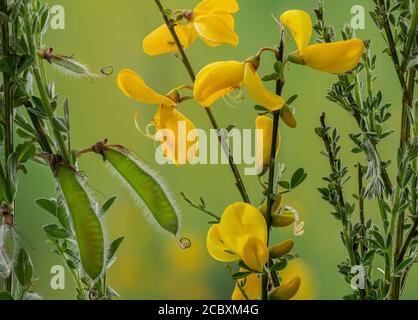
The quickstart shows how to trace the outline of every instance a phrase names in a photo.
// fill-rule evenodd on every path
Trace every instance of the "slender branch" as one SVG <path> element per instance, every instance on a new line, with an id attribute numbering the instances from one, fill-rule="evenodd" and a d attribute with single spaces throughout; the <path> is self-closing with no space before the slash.
<path id="1" fill-rule="evenodd" d="M 23 9 L 23 13 L 25 24 L 25 30 L 30 52 L 30 54 L 34 57 L 35 61 L 33 68 L 32 67 L 33 71 L 41 99 L 49 120 L 55 138 L 58 144 L 59 152 L 60 150 L 61 155 L 67 163 L 71 163 L 69 154 L 66 146 L 65 141 L 60 131 L 54 125 L 53 120 L 54 116 L 54 112 L 51 106 L 48 90 L 46 87 L 45 82 L 41 74 L 40 62 L 36 50 L 35 37 L 33 33 L 32 26 L 32 21 L 29 9 L 29 3 L 26 2 L 22 5 Z"/>
<path id="2" fill-rule="evenodd" d="M 360 222 L 364 229 L 365 227 L 365 221 L 364 202 L 364 188 L 363 184 L 364 174 L 364 170 L 363 166 L 359 163 L 357 164 L 358 178 L 358 182 L 359 210 Z M 365 230 L 362 230 L 361 235 L 362 239 L 361 246 L 362 253 L 364 254 L 366 250 L 365 237 L 366 239 Z"/>
<path id="3" fill-rule="evenodd" d="M 270 233 L 272 222 L 272 217 L 273 205 L 276 198 L 274 187 L 275 187 L 275 174 L 278 136 L 280 116 L 280 110 L 273 112 L 273 129 L 271 143 L 271 149 L 267 195 L 267 246 L 269 245 L 270 239 Z M 276 60 L 282 62 L 284 61 L 285 47 L 285 36 L 283 28 L 281 32 L 278 50 L 276 53 Z M 267 301 L 268 295 L 268 275 L 264 274 L 262 280 L 262 299 Z M 283 76 L 276 82 L 276 94 L 281 95 L 285 84 L 285 80 Z M 279 282 L 275 273 L 272 274 L 273 285 L 279 286 Z M 269 259 L 268 268 L 272 268 L 272 261 Z"/>
<path id="4" fill-rule="evenodd" d="M 196 75 L 190 62 L 187 56 L 180 40 L 177 34 L 173 25 L 167 15 L 163 6 L 162 5 L 160 0 L 155 0 L 155 2 L 160 11 L 167 26 L 172 36 L 180 54 L 184 65 L 192 82 L 194 83 L 196 79 Z M 250 203 L 250 200 L 244 184 L 238 169 L 235 163 L 234 159 L 221 135 L 218 135 L 218 139 L 224 151 L 228 158 L 229 165 L 236 181 L 236 186 L 240 193 L 242 198 L 245 202 Z M 220 128 L 212 112 L 209 108 L 204 108 L 213 128 L 219 132 Z"/>
<path id="5" fill-rule="evenodd" d="M 398 54 L 395 43 L 394 38 L 388 17 L 388 11 L 386 7 L 385 0 L 379 0 L 380 9 L 383 10 L 383 25 L 386 36 L 386 38 L 390 51 L 393 62 L 395 66 L 396 72 L 400 83 L 404 91 L 406 91 L 406 84 L 400 64 Z"/>

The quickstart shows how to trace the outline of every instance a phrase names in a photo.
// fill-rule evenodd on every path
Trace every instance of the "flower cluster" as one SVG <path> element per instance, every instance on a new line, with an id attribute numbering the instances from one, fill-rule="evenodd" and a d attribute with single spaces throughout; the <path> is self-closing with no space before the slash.
<path id="1" fill-rule="evenodd" d="M 164 141 L 164 155 L 178 165 L 183 156 L 176 148 L 179 136 L 177 123 L 184 120 L 187 124 L 186 133 L 194 129 L 193 123 L 177 110 L 182 100 L 179 91 L 183 88 L 193 89 L 193 97 L 203 108 L 210 108 L 215 102 L 236 90 L 245 88 L 251 100 L 264 110 L 264 114 L 256 118 L 256 128 L 263 130 L 262 139 L 256 140 L 256 161 L 261 170 L 259 182 L 267 172 L 274 177 L 271 161 L 274 150 L 280 149 L 281 136 L 270 116 L 274 114 L 276 118 L 279 112 L 284 122 L 291 128 L 296 128 L 296 120 L 292 110 L 280 94 L 269 90 L 264 84 L 258 73 L 263 52 L 272 51 L 284 67 L 287 62 L 308 66 L 314 69 L 330 73 L 340 73 L 349 72 L 357 66 L 364 49 L 363 41 L 355 39 L 347 41 L 309 45 L 312 34 L 312 22 L 308 13 L 298 10 L 290 10 L 281 15 L 280 20 L 283 26 L 289 29 L 297 46 L 297 50 L 289 54 L 281 52 L 276 48 L 261 48 L 256 55 L 243 60 L 221 61 L 212 63 L 202 68 L 196 77 L 192 76 L 193 86 L 181 86 L 165 95 L 161 95 L 151 90 L 137 74 L 129 70 L 122 70 L 118 77 L 119 88 L 128 96 L 142 103 L 160 105 L 152 123 L 158 129 L 170 129 L 174 134 L 172 141 Z M 233 274 L 236 284 L 232 299 L 265 299 L 267 290 L 269 299 L 286 300 L 295 296 L 301 284 L 300 276 L 289 279 L 279 279 L 278 272 L 284 269 L 289 261 L 295 257 L 289 254 L 295 244 L 291 239 L 269 247 L 269 235 L 271 227 L 282 228 L 295 224 L 295 234 L 302 234 L 303 224 L 298 222 L 298 217 L 295 211 L 283 206 L 283 197 L 276 187 L 263 185 L 265 200 L 259 208 L 244 202 L 237 202 L 227 207 L 219 221 L 210 228 L 207 237 L 207 250 L 213 258 L 224 263 L 239 262 L 240 272 Z M 143 49 L 147 55 L 157 55 L 179 51 L 185 59 L 184 49 L 189 48 L 198 37 L 208 46 L 213 47 L 225 44 L 237 46 L 239 39 L 234 30 L 234 14 L 240 9 L 236 0 L 204 0 L 192 10 L 165 11 L 164 16 L 167 23 L 156 29 L 143 40 Z M 275 80 L 284 81 L 282 69 Z M 188 153 L 195 143 L 187 144 L 187 149 L 182 153 Z M 291 184 L 288 191 L 297 186 L 295 182 Z M 301 180 L 306 178 L 302 170 Z"/>

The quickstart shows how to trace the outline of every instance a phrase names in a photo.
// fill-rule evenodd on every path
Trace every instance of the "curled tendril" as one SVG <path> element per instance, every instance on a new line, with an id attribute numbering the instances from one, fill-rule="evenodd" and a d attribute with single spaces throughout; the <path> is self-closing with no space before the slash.
<path id="1" fill-rule="evenodd" d="M 155 138 L 155 134 L 151 133 L 151 128 L 153 128 L 156 126 L 152 123 L 149 124 L 145 127 L 145 131 L 142 130 L 141 127 L 139 120 L 140 118 L 140 114 L 139 112 L 135 112 L 134 115 L 134 120 L 135 126 L 139 133 L 148 139 L 154 140 Z"/>
<path id="2" fill-rule="evenodd" d="M 191 248 L 192 247 L 192 243 L 190 239 L 186 237 L 184 237 L 177 240 L 177 245 L 178 245 L 180 249 L 186 250 Z"/>
<path id="3" fill-rule="evenodd" d="M 230 107 L 234 109 L 237 109 L 239 104 L 244 100 L 244 96 L 242 91 L 241 89 L 237 89 L 236 92 L 238 93 L 234 95 L 231 93 L 223 97 L 224 102 Z"/>
<path id="4" fill-rule="evenodd" d="M 113 66 L 111 65 L 107 65 L 109 66 L 105 66 L 99 69 L 99 71 L 102 75 L 107 76 L 109 76 L 113 74 L 114 70 Z"/>

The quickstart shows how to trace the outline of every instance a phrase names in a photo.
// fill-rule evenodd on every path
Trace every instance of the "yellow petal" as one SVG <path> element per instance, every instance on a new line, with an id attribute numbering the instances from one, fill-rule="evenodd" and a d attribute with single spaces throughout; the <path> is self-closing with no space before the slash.
<path id="1" fill-rule="evenodd" d="M 311 38 L 313 30 L 312 25 L 312 20 L 310 16 L 307 12 L 300 10 L 289 10 L 281 15 L 280 19 L 283 24 L 289 28 L 295 41 L 297 45 L 298 49 L 302 49 L 308 45 Z"/>
<path id="2" fill-rule="evenodd" d="M 271 154 L 271 150 L 273 131 L 273 120 L 266 116 L 260 116 L 256 118 L 256 129 L 264 131 L 262 137 L 263 141 L 261 142 L 259 137 L 257 135 L 256 144 L 256 160 L 257 166 L 264 167 L 268 167 L 270 163 Z M 279 132 L 277 143 L 277 151 L 280 145 L 280 134 Z"/>
<path id="3" fill-rule="evenodd" d="M 207 248 L 210 255 L 216 260 L 223 262 L 232 262 L 238 260 L 238 256 L 234 255 L 225 251 L 228 249 L 222 241 L 220 237 L 219 230 L 219 225 L 213 225 L 209 230 L 207 237 Z"/>
<path id="4" fill-rule="evenodd" d="M 197 5 L 193 11 L 197 14 L 217 13 L 218 12 L 235 13 L 239 11 L 239 6 L 237 1 L 235 0 L 204 0 Z"/>
<path id="5" fill-rule="evenodd" d="M 193 24 L 197 33 L 201 39 L 210 43 L 219 45 L 224 44 L 228 44 L 236 47 L 239 42 L 239 37 L 235 32 L 233 26 L 233 17 L 229 14 L 208 14 L 206 15 L 196 15 L 193 19 Z"/>
<path id="6" fill-rule="evenodd" d="M 243 85 L 244 69 L 244 64 L 236 61 L 226 61 L 224 62 L 218 62 L 210 64 L 203 68 L 197 75 L 194 87 L 194 96 L 197 102 L 201 104 L 202 106 L 207 107 L 211 106 L 215 101 L 229 93 L 239 88 Z"/>
<path id="7" fill-rule="evenodd" d="M 281 109 L 285 103 L 284 99 L 281 97 L 266 89 L 263 84 L 262 81 L 256 72 L 252 64 L 248 62 L 245 65 L 245 72 L 244 76 L 245 82 L 246 87 L 251 98 L 257 103 L 270 110 L 271 111 L 275 111 Z"/>
<path id="8" fill-rule="evenodd" d="M 357 39 L 351 39 L 353 40 L 341 41 L 338 42 L 317 44 L 307 47 L 299 52 L 306 65 L 318 70 L 335 74 L 348 72 L 355 68 L 359 63 L 364 50 L 364 41 Z"/>
<path id="9" fill-rule="evenodd" d="M 262 272 L 268 260 L 269 256 L 269 251 L 266 245 L 266 243 L 257 238 L 253 236 L 245 236 L 237 238 L 238 246 L 238 254 L 246 265 L 252 270 Z"/>
<path id="10" fill-rule="evenodd" d="M 159 94 L 146 85 L 143 79 L 137 74 L 131 70 L 125 69 L 118 74 L 117 81 L 118 86 L 123 93 L 128 96 L 142 103 L 149 104 L 156 104 L 154 105 L 164 104 L 170 106 L 175 106 L 176 104 L 174 101 L 167 97 Z"/>
<path id="11" fill-rule="evenodd" d="M 248 299 L 253 300 L 260 300 L 262 295 L 261 290 L 262 286 L 261 285 L 261 278 L 260 278 L 255 274 L 253 273 L 249 275 L 244 279 L 238 281 L 243 284 L 243 289 Z M 246 298 L 243 294 L 237 284 L 232 295 L 232 300 L 246 300 Z M 246 272 L 247 270 L 241 268 L 239 272 Z"/>
<path id="12" fill-rule="evenodd" d="M 301 283 L 301 281 L 300 277 L 295 277 L 289 282 L 285 284 L 283 284 L 279 287 L 275 289 L 270 293 L 269 298 L 272 300 L 289 300 L 293 298 L 297 293 L 300 287 Z"/>
<path id="13" fill-rule="evenodd" d="M 235 252 L 238 252 L 240 245 L 238 241 L 240 237 L 252 236 L 258 239 L 263 243 L 267 243 L 267 227 L 265 219 L 259 210 L 251 205 L 241 202 L 237 202 L 226 208 L 224 212 L 219 225 L 220 235 L 226 246 Z"/>
<path id="14" fill-rule="evenodd" d="M 143 49 L 146 54 L 153 56 L 159 55 L 172 52 L 177 52 L 178 50 L 173 38 L 167 26 L 164 24 L 156 29 L 144 38 L 143 43 Z M 179 24 L 175 26 L 175 30 L 184 48 L 188 49 L 197 37 L 197 35 L 192 24 Z"/>
<path id="15" fill-rule="evenodd" d="M 191 131 L 196 129 L 195 125 L 186 117 L 174 107 L 171 106 L 161 105 L 158 110 L 156 115 L 153 120 L 157 130 L 168 130 L 174 134 L 170 137 L 165 137 L 165 141 L 161 141 L 163 144 L 163 152 L 164 156 L 171 160 L 176 164 L 185 164 L 193 159 L 188 158 L 189 149 L 196 144 L 197 141 L 188 141 L 188 136 Z"/>

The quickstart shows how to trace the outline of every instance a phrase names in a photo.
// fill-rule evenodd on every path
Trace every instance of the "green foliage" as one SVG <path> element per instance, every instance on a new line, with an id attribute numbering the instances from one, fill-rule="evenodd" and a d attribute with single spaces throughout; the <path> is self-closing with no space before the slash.
<path id="1" fill-rule="evenodd" d="M 365 287 L 346 296 L 345 299 L 399 299 L 405 285 L 408 274 L 416 260 L 417 250 L 415 239 L 418 227 L 417 214 L 417 162 L 416 115 L 412 103 L 415 93 L 416 73 L 417 39 L 418 1 L 398 1 L 374 0 L 376 10 L 371 13 L 371 17 L 384 36 L 387 44 L 386 52 L 392 58 L 402 91 L 403 117 L 401 127 L 401 141 L 396 160 L 382 160 L 377 146 L 398 129 L 386 128 L 392 115 L 392 103 L 384 102 L 384 92 L 374 89 L 375 72 L 378 57 L 372 54 L 370 41 L 366 41 L 366 50 L 358 67 L 351 72 L 340 75 L 328 92 L 327 98 L 339 106 L 355 119 L 359 132 L 350 133 L 348 137 L 354 145 L 352 152 L 364 156 L 363 163 L 356 163 L 358 192 L 352 196 L 358 201 L 357 211 L 355 203 L 347 203 L 344 197 L 344 187 L 350 178 L 349 168 L 343 165 L 341 157 L 341 135 L 325 123 L 325 113 L 321 118 L 321 126 L 315 131 L 323 141 L 326 148 L 324 155 L 328 158 L 331 172 L 324 180 L 327 185 L 318 189 L 321 195 L 336 210 L 331 214 L 342 222 L 341 237 L 349 258 L 340 264 L 339 270 L 349 284 L 353 276 L 352 268 L 359 265 L 365 268 Z M 319 2 L 316 11 L 318 20 L 314 27 L 319 36 L 319 41 L 329 42 L 335 39 L 335 33 L 333 27 L 326 24 L 323 4 Z M 365 219 L 370 207 L 368 201 L 377 203 L 381 218 L 378 222 Z M 343 39 L 354 38 L 354 31 L 347 25 L 342 32 Z M 388 168 L 393 163 L 397 163 L 395 183 L 389 177 Z M 372 272 L 378 264 L 383 262 L 384 270 L 377 274 Z M 356 210 L 359 214 L 360 222 L 353 222 Z"/>

